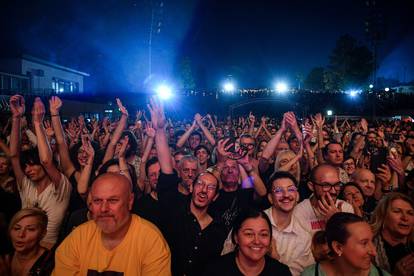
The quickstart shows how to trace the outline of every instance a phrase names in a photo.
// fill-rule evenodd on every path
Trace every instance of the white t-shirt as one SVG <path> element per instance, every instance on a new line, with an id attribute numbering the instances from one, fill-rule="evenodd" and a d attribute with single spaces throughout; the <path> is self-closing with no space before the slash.
<path id="1" fill-rule="evenodd" d="M 61 180 L 57 189 L 53 183 L 50 183 L 42 193 L 38 194 L 35 184 L 30 179 L 25 176 L 22 181 L 21 185 L 18 185 L 22 204 L 22 208 L 37 207 L 45 211 L 48 217 L 47 233 L 46 234 L 42 241 L 52 244 L 56 243 L 61 223 L 65 215 L 66 210 L 68 206 L 72 188 L 67 178 L 61 173 Z"/>
<path id="2" fill-rule="evenodd" d="M 298 204 L 295 208 L 293 215 L 297 218 L 297 220 L 307 232 L 311 233 L 312 235 L 318 231 L 325 229 L 326 222 L 323 216 L 319 213 L 317 209 L 312 206 L 309 198 L 304 200 Z M 341 212 L 355 213 L 353 207 L 348 203 L 342 200 L 338 199 L 337 198 L 336 203 L 337 208 L 340 202 L 342 202 Z"/>

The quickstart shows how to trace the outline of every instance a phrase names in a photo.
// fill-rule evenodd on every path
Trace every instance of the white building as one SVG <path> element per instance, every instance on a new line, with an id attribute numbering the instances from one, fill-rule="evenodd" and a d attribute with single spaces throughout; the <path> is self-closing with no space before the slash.
<path id="1" fill-rule="evenodd" d="M 0 90 L 6 92 L 35 93 L 33 94 L 68 93 L 82 93 L 84 90 L 84 77 L 90 76 L 89 74 L 66 67 L 44 60 L 34 57 L 26 55 L 22 55 L 21 57 L 16 58 L 0 59 Z"/>

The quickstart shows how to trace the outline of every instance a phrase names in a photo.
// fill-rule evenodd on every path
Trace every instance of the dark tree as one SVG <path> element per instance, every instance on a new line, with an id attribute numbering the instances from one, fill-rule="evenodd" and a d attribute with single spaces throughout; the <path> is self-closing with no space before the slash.
<path id="1" fill-rule="evenodd" d="M 329 60 L 329 64 L 324 77 L 325 87 L 328 90 L 344 90 L 351 87 L 360 87 L 366 85 L 369 77 L 373 71 L 373 53 L 365 46 L 360 44 L 356 39 L 349 35 L 344 35 L 337 40 L 336 45 L 331 54 Z"/>
<path id="2" fill-rule="evenodd" d="M 306 78 L 304 82 L 304 88 L 307 89 L 316 91 L 320 91 L 324 90 L 324 75 L 325 69 L 322 67 L 314 67 L 309 73 Z"/>

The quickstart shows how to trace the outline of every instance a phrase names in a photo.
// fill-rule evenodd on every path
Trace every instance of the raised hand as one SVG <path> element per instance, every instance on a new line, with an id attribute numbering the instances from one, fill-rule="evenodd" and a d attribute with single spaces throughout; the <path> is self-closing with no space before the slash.
<path id="1" fill-rule="evenodd" d="M 194 120 L 198 123 L 196 124 L 200 124 L 198 125 L 202 124 L 202 119 L 203 119 L 201 115 L 198 113 L 196 113 L 194 117 Z"/>
<path id="2" fill-rule="evenodd" d="M 13 95 L 15 96 L 11 96 L 10 99 L 9 103 L 13 118 L 14 117 L 22 117 L 25 112 L 25 103 L 24 98 L 20 95 Z"/>
<path id="3" fill-rule="evenodd" d="M 249 118 L 248 116 L 250 124 L 254 124 L 255 120 L 255 117 L 251 111 L 249 114 Z"/>
<path id="4" fill-rule="evenodd" d="M 367 123 L 366 119 L 362 118 L 360 122 L 360 125 L 363 131 L 363 133 L 367 133 L 368 131 L 368 121 Z"/>
<path id="5" fill-rule="evenodd" d="M 227 151 L 233 146 L 233 143 L 230 144 L 226 146 L 226 145 L 230 140 L 230 138 L 225 138 L 227 139 L 222 139 L 218 141 L 217 146 L 217 157 L 219 161 L 224 162 L 231 154 L 232 153 Z"/>
<path id="6" fill-rule="evenodd" d="M 62 107 L 63 104 L 60 98 L 56 96 L 52 96 L 50 100 L 49 98 L 49 108 L 51 115 L 58 115 L 61 107 Z"/>
<path id="7" fill-rule="evenodd" d="M 45 113 L 45 107 L 43 103 L 39 97 L 36 97 L 36 98 L 33 105 L 32 112 L 32 118 L 33 122 L 40 123 L 42 124 Z"/>
<path id="8" fill-rule="evenodd" d="M 336 204 L 328 192 L 325 196 L 321 196 L 323 197 L 319 200 L 318 201 L 318 207 L 319 211 L 324 217 L 326 221 L 329 220 L 330 217 L 336 213 L 341 212 L 342 204 L 344 202 L 339 202 L 338 206 L 337 208 Z"/>
<path id="9" fill-rule="evenodd" d="M 50 137 L 54 136 L 54 132 L 51 122 L 49 120 L 45 120 L 44 122 L 44 126 L 45 130 L 47 136 Z"/>
<path id="10" fill-rule="evenodd" d="M 154 128 L 155 127 L 158 129 L 162 129 L 165 127 L 166 123 L 166 118 L 165 116 L 163 107 L 161 102 L 156 102 L 158 101 L 154 98 L 150 99 L 150 104 L 147 105 L 151 115 L 151 120 Z"/>
<path id="11" fill-rule="evenodd" d="M 123 115 L 128 116 L 128 112 L 126 108 L 123 105 L 120 99 L 118 98 L 116 98 L 116 102 L 119 109 L 122 114 Z"/>
<path id="12" fill-rule="evenodd" d="M 146 125 L 145 132 L 148 137 L 153 139 L 155 136 L 156 132 L 154 128 L 153 127 L 151 122 L 148 122 Z"/>
<path id="13" fill-rule="evenodd" d="M 314 124 L 317 128 L 322 129 L 325 121 L 325 117 L 322 116 L 321 113 L 317 113 L 314 117 L 311 117 Z"/>
<path id="14" fill-rule="evenodd" d="M 95 153 L 95 151 L 92 145 L 88 135 L 82 135 L 82 146 L 83 150 L 87 153 L 88 157 L 88 165 L 91 165 L 93 161 Z"/>

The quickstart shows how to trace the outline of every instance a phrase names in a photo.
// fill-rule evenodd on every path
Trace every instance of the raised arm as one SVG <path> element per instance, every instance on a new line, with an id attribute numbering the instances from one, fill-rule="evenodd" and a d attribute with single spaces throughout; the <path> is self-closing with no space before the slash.
<path id="1" fill-rule="evenodd" d="M 94 160 L 95 152 L 90 140 L 88 136 L 83 134 L 82 139 L 82 147 L 81 149 L 85 151 L 88 155 L 88 159 L 83 169 L 79 174 L 76 180 L 77 180 L 77 190 L 80 195 L 84 195 L 88 192 L 89 181 L 92 173 Z"/>
<path id="2" fill-rule="evenodd" d="M 253 187 L 257 195 L 261 197 L 266 196 L 267 192 L 266 188 L 260 176 L 258 175 L 249 161 L 249 158 L 247 154 L 246 156 L 236 161 L 239 163 L 246 173 L 250 182 L 253 183 Z"/>
<path id="3" fill-rule="evenodd" d="M 149 155 L 151 150 L 153 146 L 156 133 L 155 129 L 152 126 L 152 122 L 147 122 L 145 131 L 147 135 L 144 150 L 141 158 L 140 169 L 140 173 L 138 181 L 138 185 L 141 190 L 144 191 L 145 187 L 145 180 L 147 176 L 146 177 L 145 169 L 145 165 L 148 160 Z"/>
<path id="4" fill-rule="evenodd" d="M 53 161 L 52 151 L 51 150 L 48 141 L 46 137 L 45 130 L 43 124 L 43 120 L 45 112 L 45 107 L 40 98 L 38 96 L 34 102 L 32 110 L 32 116 L 33 124 L 37 138 L 38 142 L 38 149 L 40 161 L 46 172 L 56 187 L 60 184 L 61 179 L 62 175 L 61 174 L 54 164 Z"/>
<path id="5" fill-rule="evenodd" d="M 53 97 L 49 101 L 49 107 L 51 116 L 52 124 L 53 129 L 55 133 L 56 142 L 58 146 L 58 150 L 63 171 L 64 175 L 69 178 L 75 170 L 75 168 L 70 158 L 69 150 L 66 141 L 60 117 L 60 109 L 63 104 L 59 97 L 55 96 L 51 96 Z"/>
<path id="6" fill-rule="evenodd" d="M 214 146 L 216 142 L 213 136 L 206 126 L 203 124 L 201 115 L 198 113 L 197 113 L 194 118 L 200 128 L 211 145 Z"/>
<path id="7" fill-rule="evenodd" d="M 286 115 L 284 115 L 281 123 L 281 127 L 279 129 L 276 133 L 274 137 L 272 137 L 272 138 L 265 147 L 262 154 L 262 158 L 263 158 L 267 160 L 271 158 L 277 146 L 278 145 L 283 134 L 286 130 L 286 118 L 285 120 Z"/>
<path id="8" fill-rule="evenodd" d="M 176 144 L 177 148 L 182 148 L 185 144 L 193 131 L 196 129 L 197 125 L 196 121 L 194 120 L 191 126 L 180 138 L 177 142 Z"/>
<path id="9" fill-rule="evenodd" d="M 121 137 L 122 133 L 125 128 L 127 124 L 128 117 L 128 113 L 127 109 L 123 106 L 121 101 L 117 97 L 116 101 L 119 108 L 122 114 L 117 126 L 115 130 L 107 147 L 102 163 L 104 163 L 109 160 L 113 158 L 115 150 L 116 145 Z"/>
<path id="10" fill-rule="evenodd" d="M 151 99 L 150 105 L 147 106 L 150 111 L 151 115 L 151 120 L 155 129 L 156 127 L 155 141 L 161 172 L 165 174 L 173 174 L 173 167 L 171 153 L 168 145 L 167 138 L 165 131 L 165 127 L 166 121 L 164 112 L 163 107 L 161 103 L 157 103 L 155 99 Z"/>
<path id="11" fill-rule="evenodd" d="M 25 102 L 23 97 L 19 95 L 15 95 L 10 98 L 10 107 L 12 114 L 12 126 L 10 140 L 10 155 L 12 167 L 17 181 L 18 185 L 21 185 L 21 182 L 24 177 L 25 176 L 20 164 L 20 144 L 21 140 L 20 133 L 20 122 L 22 117 L 25 112 Z"/>
<path id="12" fill-rule="evenodd" d="M 324 146 L 323 133 L 322 134 L 323 129 L 324 121 L 325 123 L 325 118 L 319 113 L 317 113 L 313 118 L 312 116 L 312 120 L 317 129 L 318 151 L 317 149 L 317 160 L 319 164 L 321 164 L 325 162 L 323 158 L 322 151 L 322 150 Z"/>

